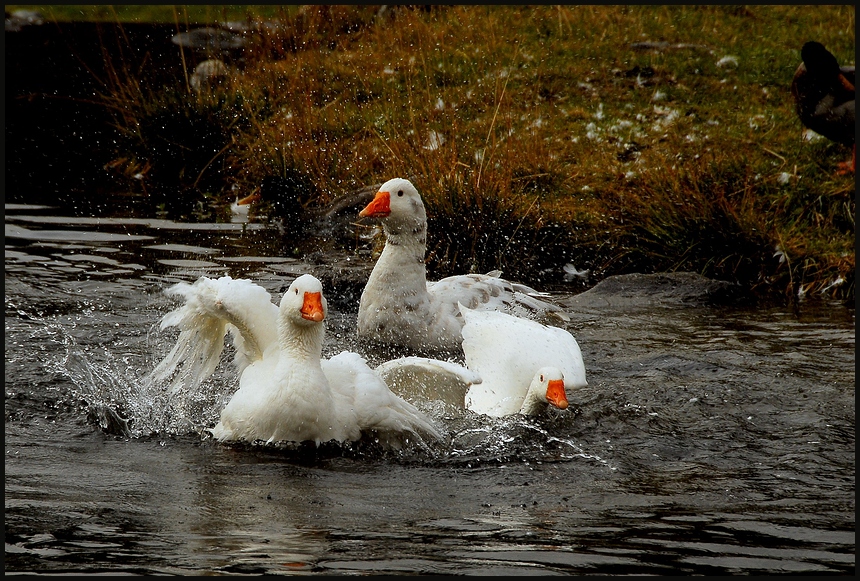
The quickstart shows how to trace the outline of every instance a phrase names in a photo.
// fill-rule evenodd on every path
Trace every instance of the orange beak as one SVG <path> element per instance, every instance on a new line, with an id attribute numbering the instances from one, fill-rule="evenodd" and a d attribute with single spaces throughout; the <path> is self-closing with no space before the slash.
<path id="1" fill-rule="evenodd" d="M 374 198 L 359 214 L 360 217 L 386 217 L 390 215 L 390 194 L 386 191 L 378 191 Z"/>
<path id="2" fill-rule="evenodd" d="M 549 380 L 546 395 L 547 401 L 552 405 L 563 410 L 569 406 L 566 396 L 564 386 L 564 381 L 559 379 L 560 380 Z"/>
<path id="3" fill-rule="evenodd" d="M 239 205 L 248 205 L 252 203 L 261 199 L 261 196 L 258 189 L 253 192 L 244 198 L 238 200 L 236 203 Z"/>
<path id="4" fill-rule="evenodd" d="M 304 298 L 303 305 L 300 311 L 302 318 L 310 321 L 321 322 L 325 317 L 322 305 L 322 298 L 320 292 L 304 292 Z"/>

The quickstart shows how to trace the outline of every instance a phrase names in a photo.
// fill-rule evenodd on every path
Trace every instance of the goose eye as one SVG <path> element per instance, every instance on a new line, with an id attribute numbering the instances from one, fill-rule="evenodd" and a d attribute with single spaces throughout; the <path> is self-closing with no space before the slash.
<path id="1" fill-rule="evenodd" d="M 294 290 L 295 294 L 298 295 L 298 291 L 299 292 L 297 288 L 295 289 Z"/>
<path id="2" fill-rule="evenodd" d="M 397 193 L 398 197 L 402 197 L 404 195 L 404 191 L 399 189 Z"/>
<path id="3" fill-rule="evenodd" d="M 544 375 L 541 374 L 540 377 L 540 382 L 543 382 L 544 380 Z"/>

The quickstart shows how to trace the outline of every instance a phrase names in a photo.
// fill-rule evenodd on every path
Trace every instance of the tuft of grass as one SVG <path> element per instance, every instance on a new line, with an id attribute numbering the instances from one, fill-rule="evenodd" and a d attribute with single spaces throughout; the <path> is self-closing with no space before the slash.
<path id="1" fill-rule="evenodd" d="M 234 147 L 237 132 L 244 131 L 264 103 L 258 100 L 248 102 L 245 94 L 233 91 L 228 87 L 215 93 L 204 92 L 192 95 L 178 86 L 153 91 L 140 85 L 136 79 L 128 79 L 118 86 L 123 89 L 107 96 L 103 100 L 114 116 L 119 136 L 116 147 L 119 154 L 110 164 L 128 176 L 137 168 L 143 168 L 129 184 L 139 183 L 150 196 L 159 203 L 172 202 L 173 207 L 187 208 L 193 205 L 199 194 L 222 191 L 233 172 L 225 163 L 227 153 Z M 188 192 L 184 199 L 176 196 L 176 192 Z"/>
<path id="2" fill-rule="evenodd" d="M 804 42 L 813 38 L 828 47 L 842 64 L 854 62 L 854 6 L 437 6 L 425 8 L 331 5 L 280 11 L 277 26 L 256 26 L 253 44 L 228 88 L 198 96 L 181 87 L 150 92 L 123 80 L 106 99 L 131 137 L 114 156 L 151 168 L 152 181 L 167 181 L 181 170 L 183 187 L 226 197 L 237 187 L 250 191 L 266 176 L 303 175 L 314 185 L 301 201 L 307 207 L 324 204 L 345 191 L 398 176 L 411 178 L 424 196 L 430 222 L 428 266 L 433 276 L 499 268 L 511 277 L 560 282 L 564 263 L 593 270 L 592 281 L 615 273 L 687 270 L 742 283 L 758 294 L 792 300 L 817 294 L 854 300 L 854 177 L 835 175 L 836 164 L 851 154 L 844 146 L 805 139 L 788 89 Z"/>

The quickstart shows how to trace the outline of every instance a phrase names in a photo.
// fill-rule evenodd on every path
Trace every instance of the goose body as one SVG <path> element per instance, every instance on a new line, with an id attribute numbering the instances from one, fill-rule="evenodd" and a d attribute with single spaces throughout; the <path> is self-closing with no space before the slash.
<path id="1" fill-rule="evenodd" d="M 799 65 L 792 80 L 791 91 L 794 98 L 797 114 L 802 124 L 813 131 L 831 140 L 854 148 L 856 131 L 855 118 L 855 66 L 840 66 L 834 56 L 820 42 L 808 41 L 802 48 L 801 53 L 802 61 Z M 840 164 L 841 172 L 854 171 L 856 163 L 856 150 L 851 162 Z"/>
<path id="2" fill-rule="evenodd" d="M 213 372 L 220 359 L 226 334 L 231 333 L 236 349 L 236 363 L 240 374 L 239 387 L 221 412 L 220 420 L 210 433 L 220 441 L 304 442 L 355 441 L 370 431 L 386 436 L 423 435 L 438 439 L 442 436 L 431 421 L 414 406 L 391 392 L 380 376 L 356 353 L 345 351 L 329 359 L 321 358 L 327 307 L 319 280 L 310 275 L 302 275 L 293 282 L 276 306 L 266 290 L 246 279 L 200 277 L 194 284 L 180 283 L 170 288 L 167 293 L 184 296 L 186 302 L 163 319 L 161 327 L 177 326 L 181 333 L 171 351 L 152 372 L 153 380 L 173 380 L 174 389 L 201 383 Z"/>
<path id="3" fill-rule="evenodd" d="M 566 390 L 587 386 L 585 369 L 579 345 L 571 334 L 563 329 L 496 311 L 476 310 L 460 306 L 465 323 L 462 330 L 462 345 L 467 368 L 478 375 L 482 381 L 471 385 L 465 395 L 465 407 L 475 412 L 493 416 L 503 416 L 515 414 L 533 415 L 542 412 L 549 405 L 562 409 L 567 407 Z"/>
<path id="4" fill-rule="evenodd" d="M 504 311 L 527 317 L 551 313 L 567 318 L 559 307 L 543 299 L 545 295 L 528 286 L 503 280 L 497 271 L 486 274 L 455 275 L 433 282 L 427 282 L 425 264 L 427 224 L 424 204 L 416 188 L 407 179 L 395 178 L 383 184 L 372 201 L 359 213 L 360 217 L 375 217 L 381 220 L 386 239 L 384 248 L 370 275 L 360 299 L 358 318 L 358 333 L 361 338 L 381 343 L 419 349 L 456 349 L 460 346 L 463 321 L 458 308 L 459 303 L 475 309 Z"/>

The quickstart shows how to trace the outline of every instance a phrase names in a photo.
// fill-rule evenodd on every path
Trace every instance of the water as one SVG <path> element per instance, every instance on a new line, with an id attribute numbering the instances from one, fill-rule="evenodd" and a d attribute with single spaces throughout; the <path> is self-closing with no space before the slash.
<path id="1" fill-rule="evenodd" d="M 275 231 L 256 223 L 184 224 L 160 218 L 114 215 L 84 218 L 59 208 L 6 204 L 5 350 L 5 573 L 256 574 L 603 574 L 855 574 L 855 313 L 841 304 L 809 300 L 798 309 L 706 306 L 656 294 L 646 300 L 556 290 L 555 296 L 573 315 L 567 326 L 582 347 L 590 386 L 569 394 L 571 408 L 536 418 L 493 419 L 422 404 L 448 431 L 450 439 L 432 448 L 385 449 L 370 441 L 344 446 L 226 446 L 203 437 L 237 382 L 225 363 L 196 397 L 173 399 L 140 380 L 168 349 L 175 335 L 158 330 L 159 318 L 176 304 L 161 292 L 173 282 L 223 274 L 251 278 L 277 296 L 298 273 L 346 274 L 367 265 L 366 254 L 333 253 L 309 263 L 292 256 Z M 331 316 L 323 355 L 364 348 L 353 340 L 357 303 L 353 284 L 328 276 Z"/>

